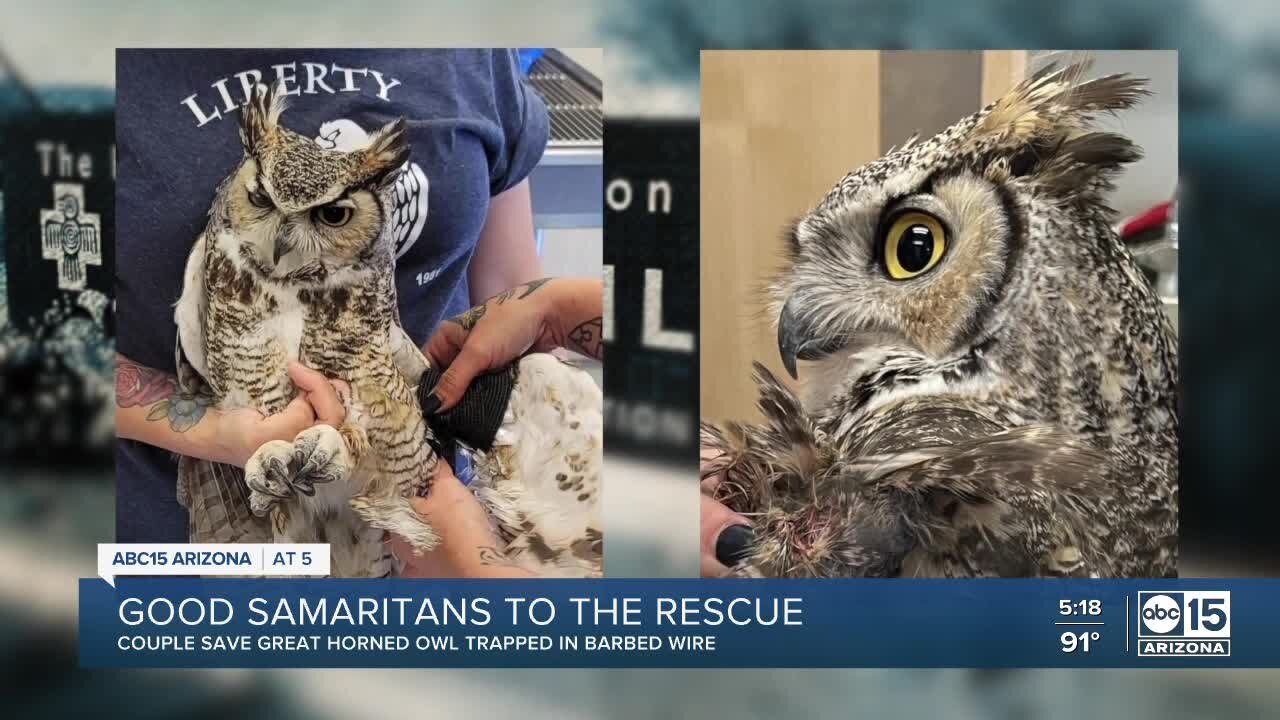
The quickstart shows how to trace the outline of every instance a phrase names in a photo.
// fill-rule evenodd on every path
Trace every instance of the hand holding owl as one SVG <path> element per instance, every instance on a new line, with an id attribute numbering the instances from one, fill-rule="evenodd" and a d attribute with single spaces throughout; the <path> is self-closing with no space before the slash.
<path id="1" fill-rule="evenodd" d="M 700 501 L 700 574 L 704 577 L 721 577 L 729 574 L 732 567 L 749 554 L 754 536 L 754 531 L 748 519 L 714 498 L 716 487 L 724 478 L 724 470 L 716 469 L 714 462 L 720 453 L 704 445 L 700 455 L 701 494 Z"/>
<path id="2" fill-rule="evenodd" d="M 504 291 L 439 326 L 424 349 L 435 365 L 448 368 L 434 389 L 435 407 L 423 406 L 427 414 L 452 408 L 460 399 L 475 377 L 488 370 L 504 367 L 528 352 L 545 352 L 558 347 L 571 349 L 599 359 L 602 354 L 602 282 L 596 279 L 574 278 L 542 278 Z"/>
<path id="3" fill-rule="evenodd" d="M 441 460 L 436 466 L 431 495 L 411 500 L 412 508 L 425 518 L 440 535 L 441 543 L 431 551 L 416 553 L 408 542 L 396 535 L 391 536 L 388 545 L 405 564 L 400 573 L 400 577 L 535 577 L 534 572 L 515 566 L 501 549 L 505 544 L 495 532 L 489 516 L 479 501 L 459 480 L 445 461 Z"/>
<path id="4" fill-rule="evenodd" d="M 300 391 L 299 395 L 278 414 L 266 416 L 252 409 L 245 408 L 215 413 L 212 433 L 212 442 L 208 459 L 242 467 L 259 447 L 272 440 L 291 440 L 302 431 L 318 424 L 340 427 L 345 417 L 345 408 L 341 396 L 349 391 L 344 381 L 331 381 L 323 375 L 294 361 L 288 368 L 290 378 Z"/>

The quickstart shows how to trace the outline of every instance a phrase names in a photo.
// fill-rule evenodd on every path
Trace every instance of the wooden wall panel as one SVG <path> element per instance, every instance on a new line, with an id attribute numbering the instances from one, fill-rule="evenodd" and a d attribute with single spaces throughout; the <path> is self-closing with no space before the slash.
<path id="1" fill-rule="evenodd" d="M 783 375 L 771 318 L 765 312 L 759 287 L 779 263 L 783 227 L 821 198 L 848 170 L 875 157 L 879 147 L 879 52 L 873 51 L 706 51 L 702 52 L 701 163 L 701 314 L 700 341 L 702 418 L 709 420 L 755 417 L 751 364 L 756 359 Z"/>
<path id="2" fill-rule="evenodd" d="M 996 100 L 1011 87 L 1024 78 L 1026 73 L 1028 52 L 1014 50 L 984 51 L 982 83 L 982 93 L 981 106 L 985 106 Z"/>

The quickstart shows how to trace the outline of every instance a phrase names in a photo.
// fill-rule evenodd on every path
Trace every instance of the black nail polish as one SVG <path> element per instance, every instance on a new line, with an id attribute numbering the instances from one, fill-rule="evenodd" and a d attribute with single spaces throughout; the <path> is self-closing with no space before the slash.
<path id="1" fill-rule="evenodd" d="M 754 543 L 754 531 L 749 525 L 733 525 L 724 529 L 717 540 L 715 550 L 716 559 L 725 566 L 732 567 L 748 556 Z"/>
<path id="2" fill-rule="evenodd" d="M 434 414 L 440 407 L 442 402 L 439 396 L 433 393 L 423 399 L 421 408 L 424 415 Z"/>

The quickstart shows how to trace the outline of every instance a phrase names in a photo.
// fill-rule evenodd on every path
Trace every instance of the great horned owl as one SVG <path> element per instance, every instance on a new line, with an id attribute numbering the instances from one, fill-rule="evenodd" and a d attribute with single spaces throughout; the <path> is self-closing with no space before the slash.
<path id="1" fill-rule="evenodd" d="M 406 499 L 426 493 L 436 459 L 416 395 L 428 363 L 399 324 L 394 283 L 394 252 L 399 229 L 388 218 L 397 172 L 409 155 L 403 120 L 387 124 L 358 148 L 327 149 L 279 124 L 285 96 L 268 90 L 243 109 L 241 134 L 246 157 L 218 188 L 208 226 L 191 251 L 177 308 L 179 381 L 187 392 L 207 391 L 222 409 L 251 408 L 268 415 L 281 411 L 296 394 L 285 368 L 292 358 L 350 385 L 346 422 L 340 430 L 321 425 L 302 432 L 293 442 L 268 442 L 252 456 L 243 470 L 184 457 L 179 460 L 179 498 L 189 510 L 193 542 L 329 542 L 335 576 L 384 576 L 394 571 L 396 562 L 383 546 L 383 530 L 401 534 L 420 550 L 435 544 L 435 534 Z M 518 565 L 544 575 L 599 575 L 602 568 L 602 526 L 598 512 L 602 440 L 602 394 L 589 375 L 547 354 L 531 354 L 509 368 L 512 380 L 497 409 L 497 432 L 490 446 L 478 450 L 473 490 L 492 517 L 504 545 L 494 550 L 491 561 Z"/>
<path id="2" fill-rule="evenodd" d="M 346 420 L 341 430 L 318 424 L 293 440 L 265 443 L 246 463 L 243 482 L 232 468 L 183 457 L 179 467 L 179 495 L 191 514 L 193 541 L 270 541 L 330 543 L 333 575 L 380 576 L 392 572 L 392 562 L 383 545 L 383 530 L 396 532 L 424 550 L 436 543 L 435 533 L 410 506 L 407 498 L 426 493 L 436 460 L 414 390 L 426 362 L 398 323 L 391 243 L 383 232 L 386 209 L 382 196 L 410 152 L 401 119 L 376 131 L 366 146 L 347 152 L 329 151 L 279 123 L 286 97 L 276 90 L 257 93 L 242 111 L 241 135 L 245 156 L 218 188 L 207 226 L 189 256 L 175 317 L 178 327 L 179 381 L 186 386 L 204 384 L 222 409 L 251 408 L 269 416 L 284 409 L 296 393 L 285 368 L 294 359 L 350 385 Z M 269 528 L 257 519 L 269 515 Z"/>
<path id="3" fill-rule="evenodd" d="M 1176 573 L 1178 428 L 1176 336 L 1160 301 L 1112 228 L 1106 197 L 1116 172 L 1141 154 L 1127 138 L 1091 128 L 1095 115 L 1129 108 L 1146 94 L 1143 81 L 1121 74 L 1084 81 L 1087 63 L 1039 71 L 991 105 L 924 142 L 912 142 L 845 176 L 817 207 L 799 219 L 789 233 L 789 263 L 770 285 L 783 363 L 795 377 L 797 359 L 807 360 L 800 399 L 762 367 L 757 368 L 763 424 L 704 425 L 707 445 L 724 452 L 704 473 L 725 472 L 716 494 L 755 523 L 757 543 L 737 572 L 775 576 L 1171 576 Z"/>

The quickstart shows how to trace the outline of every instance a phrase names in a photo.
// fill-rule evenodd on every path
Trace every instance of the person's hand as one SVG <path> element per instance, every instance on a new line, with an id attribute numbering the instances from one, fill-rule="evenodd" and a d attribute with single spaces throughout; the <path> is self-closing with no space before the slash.
<path id="1" fill-rule="evenodd" d="M 748 553 L 754 540 L 754 532 L 747 518 L 730 510 L 727 506 L 711 498 L 715 488 L 724 477 L 719 472 L 702 480 L 701 493 L 700 572 L 703 577 L 722 577 L 728 574 L 731 567 Z M 700 459 L 702 467 L 717 456 L 704 449 Z"/>
<path id="2" fill-rule="evenodd" d="M 292 441 L 298 433 L 316 424 L 326 424 L 339 428 L 345 418 L 345 407 L 341 396 L 350 391 L 342 381 L 330 381 L 323 375 L 296 362 L 290 362 L 288 369 L 289 377 L 301 392 L 282 412 L 267 417 L 252 409 L 240 409 L 222 412 L 217 417 L 214 432 L 214 456 L 209 459 L 242 467 L 259 447 L 272 440 Z"/>
<path id="3" fill-rule="evenodd" d="M 431 551 L 419 555 L 410 544 L 399 536 L 390 535 L 389 544 L 398 558 L 405 562 L 401 577 L 535 577 L 532 573 L 514 566 L 501 552 L 502 544 L 490 523 L 488 516 L 479 502 L 454 474 L 442 458 L 436 465 L 435 478 L 428 497 L 411 499 L 412 507 L 429 522 L 441 538 L 440 544 Z"/>
<path id="4" fill-rule="evenodd" d="M 504 366 L 529 351 L 547 351 L 557 346 L 557 329 L 553 321 L 554 295 L 551 277 L 518 286 L 495 296 L 461 314 L 442 323 L 429 340 L 424 350 L 434 365 L 448 368 L 436 385 L 433 395 L 440 401 L 437 407 L 424 407 L 425 414 L 448 409 L 456 405 L 473 379 L 487 370 Z"/>
<path id="5" fill-rule="evenodd" d="M 545 352 L 561 346 L 601 360 L 603 344 L 602 283 L 599 279 L 561 277 L 535 280 L 498 294 L 464 313 L 441 324 L 423 349 L 433 364 L 446 369 L 423 408 L 425 414 L 452 408 L 461 398 L 473 379 L 480 373 L 505 366 L 528 352 Z"/>

